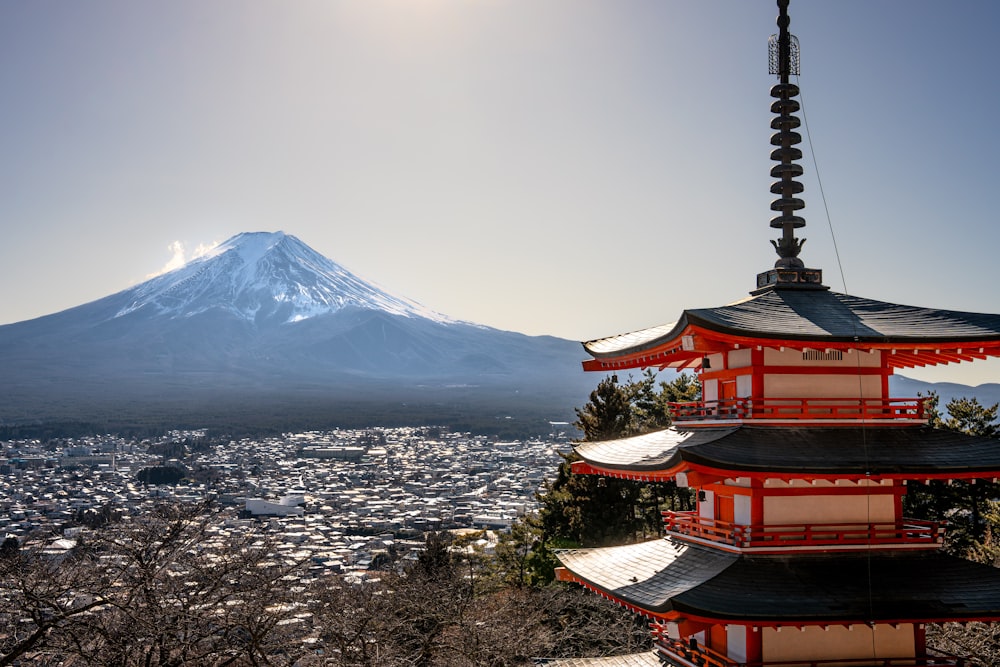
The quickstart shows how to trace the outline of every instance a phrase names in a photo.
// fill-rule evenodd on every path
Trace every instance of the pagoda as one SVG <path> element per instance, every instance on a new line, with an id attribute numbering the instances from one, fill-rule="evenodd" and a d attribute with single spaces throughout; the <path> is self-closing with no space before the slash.
<path id="1" fill-rule="evenodd" d="M 943 553 L 944 525 L 903 517 L 903 499 L 909 488 L 939 479 L 973 483 L 1000 478 L 1000 441 L 929 427 L 921 398 L 891 398 L 888 379 L 897 369 L 1000 357 L 1000 316 L 906 306 L 837 293 L 823 284 L 822 271 L 805 267 L 796 230 L 804 227 L 801 177 L 798 88 L 789 78 L 798 74 L 798 41 L 789 33 L 788 0 L 778 0 L 778 34 L 770 38 L 771 72 L 779 77 L 772 93 L 773 227 L 781 230 L 774 267 L 759 274 L 749 298 L 721 307 L 687 310 L 672 324 L 586 342 L 586 370 L 607 372 L 639 368 L 692 370 L 701 382 L 702 401 L 672 405 L 673 426 L 660 432 L 608 441 L 577 443 L 573 472 L 642 481 L 675 481 L 698 496 L 695 512 L 664 512 L 666 537 L 633 545 L 560 551 L 559 579 L 578 583 L 650 619 L 658 662 L 682 666 L 734 666 L 961 665 L 961 659 L 930 654 L 924 635 L 927 622 L 1000 621 L 1000 570 Z"/>

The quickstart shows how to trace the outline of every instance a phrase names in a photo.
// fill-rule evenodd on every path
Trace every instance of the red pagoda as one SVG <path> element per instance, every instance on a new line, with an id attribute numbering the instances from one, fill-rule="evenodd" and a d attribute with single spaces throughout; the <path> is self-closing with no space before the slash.
<path id="1" fill-rule="evenodd" d="M 611 441 L 578 443 L 574 472 L 643 481 L 673 480 L 697 493 L 697 511 L 665 513 L 667 538 L 627 546 L 560 551 L 560 579 L 579 583 L 651 620 L 656 656 L 636 657 L 637 664 L 726 667 L 741 666 L 960 665 L 961 659 L 929 655 L 924 633 L 927 622 L 1000 621 L 1000 570 L 942 553 L 943 525 L 904 518 L 902 500 L 910 486 L 934 480 L 993 480 L 1000 476 L 1000 441 L 928 427 L 921 399 L 890 398 L 888 378 L 898 369 L 1000 356 L 1000 316 L 905 306 L 836 293 L 822 284 L 822 271 L 804 267 L 795 230 L 804 227 L 801 177 L 797 86 L 789 81 L 798 69 L 798 43 L 789 33 L 788 0 L 778 0 L 778 35 L 771 38 L 771 70 L 780 80 L 772 89 L 774 179 L 771 227 L 781 230 L 775 267 L 760 274 L 749 298 L 722 307 L 685 310 L 675 323 L 584 343 L 587 370 L 610 372 L 632 368 L 691 369 L 700 377 L 703 401 L 673 406 L 674 426 L 659 432 Z"/>

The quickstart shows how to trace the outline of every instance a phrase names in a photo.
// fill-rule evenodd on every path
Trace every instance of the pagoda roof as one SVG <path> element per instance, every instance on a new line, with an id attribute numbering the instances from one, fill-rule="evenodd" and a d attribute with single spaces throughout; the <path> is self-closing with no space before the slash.
<path id="1" fill-rule="evenodd" d="M 576 452 L 590 469 L 577 471 L 603 473 L 632 478 L 665 477 L 692 470 L 724 476 L 840 476 L 847 475 L 904 478 L 976 478 L 1000 476 L 1000 440 L 925 426 L 878 428 L 859 426 L 809 427 L 742 426 L 725 428 L 671 428 L 648 434 L 615 440 L 577 443 Z"/>
<path id="2" fill-rule="evenodd" d="M 783 556 L 739 556 L 696 545 L 684 544 L 665 538 L 643 543 L 616 547 L 560 551 L 557 556 L 575 580 L 635 610 L 659 617 L 691 616 L 706 619 L 735 620 L 775 625 L 812 623 L 942 621 L 1000 619 L 1000 569 L 959 559 L 940 552 L 889 551 Z"/>
<path id="3" fill-rule="evenodd" d="M 676 322 L 629 333 L 583 342 L 584 348 L 597 360 L 621 359 L 652 352 L 660 353 L 635 359 L 629 366 L 668 365 L 671 356 L 693 356 L 721 350 L 719 343 L 739 346 L 768 342 L 774 345 L 825 347 L 835 344 L 863 349 L 931 346 L 946 347 L 965 346 L 967 356 L 960 359 L 938 359 L 930 363 L 971 359 L 984 354 L 1000 355 L 1000 315 L 975 313 L 908 306 L 872 300 L 826 290 L 771 288 L 743 300 L 721 307 L 685 310 Z M 608 366 L 596 365 L 588 370 L 599 370 Z M 686 345 L 683 336 L 694 337 Z"/>

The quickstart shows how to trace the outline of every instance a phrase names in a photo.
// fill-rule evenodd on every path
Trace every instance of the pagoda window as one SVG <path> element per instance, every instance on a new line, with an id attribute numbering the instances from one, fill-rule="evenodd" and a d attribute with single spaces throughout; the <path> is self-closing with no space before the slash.
<path id="1" fill-rule="evenodd" d="M 794 373 L 790 374 L 768 373 L 764 376 L 764 393 L 767 398 L 797 398 L 856 399 L 860 397 L 878 399 L 883 398 L 882 391 L 883 383 L 880 375 L 826 374 Z"/>
<path id="2" fill-rule="evenodd" d="M 716 379 L 707 379 L 702 382 L 703 400 L 707 403 L 711 403 L 719 400 L 719 381 Z"/>
<path id="3" fill-rule="evenodd" d="M 743 368 L 751 366 L 751 349 L 739 349 L 728 352 L 728 363 L 727 367 L 732 369 L 739 368 Z"/>
<path id="4" fill-rule="evenodd" d="M 747 652 L 747 628 L 743 625 L 726 625 L 727 635 L 727 647 L 726 654 L 729 659 L 740 663 L 748 661 Z"/>
<path id="5" fill-rule="evenodd" d="M 779 526 L 817 524 L 893 524 L 896 520 L 896 504 L 894 494 L 869 495 L 851 495 L 795 495 L 765 496 L 764 501 L 764 524 Z"/>
<path id="6" fill-rule="evenodd" d="M 762 653 L 765 662 L 799 661 L 803 655 L 808 655 L 812 661 L 832 660 L 871 659 L 874 651 L 876 655 L 897 658 L 916 658 L 914 628 L 912 624 L 901 624 L 894 627 L 887 624 L 877 624 L 872 628 L 864 624 L 855 624 L 848 626 L 841 625 L 774 628 L 762 628 Z"/>
<path id="7" fill-rule="evenodd" d="M 753 523 L 752 516 L 752 499 L 750 495 L 738 494 L 734 496 L 734 523 L 740 525 L 750 525 Z"/>
<path id="8" fill-rule="evenodd" d="M 828 350 L 824 351 L 812 350 L 804 350 L 802 353 L 802 357 L 804 361 L 842 361 L 843 357 L 843 352 L 839 350 Z"/>
<path id="9" fill-rule="evenodd" d="M 840 350 L 807 348 L 802 350 L 787 348 L 778 349 L 770 348 L 764 348 L 764 362 L 766 366 L 814 366 L 826 368 L 833 367 L 858 368 L 880 368 L 882 364 L 881 353 L 877 351 L 871 354 L 859 354 L 851 349 L 846 351 Z"/>
<path id="10" fill-rule="evenodd" d="M 699 491 L 698 509 L 699 517 L 705 519 L 716 519 L 715 508 L 715 492 L 708 490 Z"/>
<path id="11" fill-rule="evenodd" d="M 805 480 L 792 480 L 788 482 L 777 480 L 768 480 L 765 484 L 764 496 L 762 500 L 763 522 L 770 525 L 789 525 L 841 523 L 850 524 L 891 524 L 902 520 L 900 499 L 906 488 L 887 479 L 880 483 L 875 482 L 856 484 L 846 480 L 838 480 L 833 488 L 828 481 L 822 480 L 811 483 Z"/>
<path id="12" fill-rule="evenodd" d="M 761 384 L 763 395 L 768 398 L 882 399 L 887 397 L 888 387 L 888 369 L 883 367 L 882 353 L 860 354 L 853 350 L 818 349 L 764 348 L 763 353 L 764 368 L 756 370 L 763 375 Z"/>

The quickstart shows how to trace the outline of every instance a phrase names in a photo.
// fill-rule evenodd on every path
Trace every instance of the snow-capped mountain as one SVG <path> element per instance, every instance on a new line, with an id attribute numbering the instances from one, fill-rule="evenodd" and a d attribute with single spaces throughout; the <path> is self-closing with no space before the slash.
<path id="1" fill-rule="evenodd" d="M 127 291 L 130 301 L 116 316 L 148 309 L 160 315 L 175 317 L 187 317 L 215 309 L 221 309 L 247 321 L 294 322 L 336 312 L 350 306 L 376 310 L 407 317 L 419 317 L 442 323 L 453 323 L 451 319 L 413 302 L 390 294 L 359 278 L 336 263 L 321 255 L 295 237 L 281 232 L 239 233 L 183 267 L 157 277 Z"/>
<path id="2" fill-rule="evenodd" d="M 551 337 L 531 337 L 452 319 L 366 282 L 292 236 L 279 232 L 239 234 L 183 267 L 107 297 L 54 314 L 0 327 L 0 422 L 130 414 L 133 419 L 147 419 L 149 415 L 242 415 L 240 420 L 253 420 L 264 414 L 351 414 L 396 405 L 389 418 L 431 420 L 436 412 L 494 414 L 522 410 L 560 420 L 572 419 L 572 408 L 583 404 L 597 380 L 581 372 L 579 343 Z"/>

